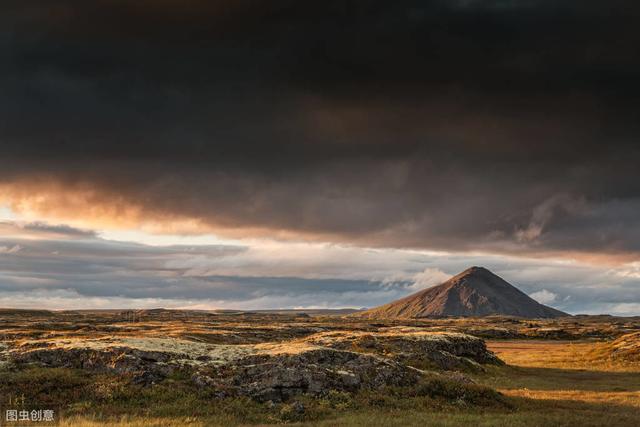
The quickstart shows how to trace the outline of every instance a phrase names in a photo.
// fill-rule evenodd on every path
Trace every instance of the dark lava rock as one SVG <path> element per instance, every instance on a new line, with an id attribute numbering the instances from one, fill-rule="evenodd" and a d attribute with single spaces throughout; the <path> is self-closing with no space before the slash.
<path id="1" fill-rule="evenodd" d="M 199 382 L 209 385 L 218 384 L 232 387 L 239 394 L 249 396 L 259 401 L 271 401 L 276 402 L 285 401 L 299 394 L 321 395 L 331 390 L 352 392 L 362 389 L 374 389 L 386 386 L 404 386 L 416 384 L 422 376 L 420 371 L 377 356 L 322 348 L 313 348 L 293 354 L 257 355 L 244 358 L 216 373 L 217 378 L 202 379 L 198 377 Z"/>
<path id="2" fill-rule="evenodd" d="M 316 334 L 305 339 L 306 342 L 332 348 L 378 354 L 404 364 L 412 366 L 432 365 L 437 368 L 445 370 L 482 370 L 482 364 L 499 364 L 503 363 L 497 356 L 486 348 L 485 342 L 481 339 L 473 336 L 457 333 L 441 333 L 417 332 L 413 329 L 400 329 L 390 328 L 389 330 L 373 334 L 368 333 L 339 331 Z"/>

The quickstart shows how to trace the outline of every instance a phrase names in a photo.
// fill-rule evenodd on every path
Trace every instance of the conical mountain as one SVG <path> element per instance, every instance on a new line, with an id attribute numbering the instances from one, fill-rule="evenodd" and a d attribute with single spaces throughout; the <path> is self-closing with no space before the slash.
<path id="1" fill-rule="evenodd" d="M 550 318 L 568 316 L 568 314 L 539 303 L 528 296 L 492 272 L 482 267 L 472 267 L 439 285 L 424 290 L 382 306 L 359 313 L 358 315 L 373 318 L 410 318 L 452 316 L 475 316 L 498 315 L 516 316 L 528 318 Z"/>

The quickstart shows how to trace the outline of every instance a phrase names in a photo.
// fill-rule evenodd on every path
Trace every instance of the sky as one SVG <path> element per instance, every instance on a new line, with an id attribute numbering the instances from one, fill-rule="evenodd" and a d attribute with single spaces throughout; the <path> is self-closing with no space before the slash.
<path id="1" fill-rule="evenodd" d="M 2 1 L 0 13 L 0 306 L 61 309 L 147 307 L 212 308 L 327 308 L 375 306 L 441 282 L 472 265 L 484 265 L 541 302 L 571 313 L 640 314 L 640 43 L 640 5 L 627 1 L 500 0 L 380 1 L 113 0 Z"/>

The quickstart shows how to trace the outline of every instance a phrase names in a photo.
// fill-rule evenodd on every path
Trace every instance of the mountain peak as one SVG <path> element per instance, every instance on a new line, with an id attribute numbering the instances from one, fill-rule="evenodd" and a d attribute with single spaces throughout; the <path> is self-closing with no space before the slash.
<path id="1" fill-rule="evenodd" d="M 469 276 L 482 274 L 486 274 L 488 273 L 494 275 L 491 271 L 484 267 L 478 266 L 472 266 L 460 273 L 456 276 Z"/>
<path id="2" fill-rule="evenodd" d="M 361 314 L 370 317 L 393 317 L 404 318 L 450 316 L 482 316 L 495 314 L 533 318 L 562 317 L 567 314 L 537 302 L 500 277 L 483 267 L 473 266 L 453 277 L 440 285 L 426 289 L 391 303 L 367 311 Z"/>

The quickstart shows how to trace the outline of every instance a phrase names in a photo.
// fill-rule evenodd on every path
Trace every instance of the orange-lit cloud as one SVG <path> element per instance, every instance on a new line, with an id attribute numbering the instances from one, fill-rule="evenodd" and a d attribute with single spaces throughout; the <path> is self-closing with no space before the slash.
<path id="1" fill-rule="evenodd" d="M 403 221 L 402 216 L 383 227 L 356 229 L 337 229 L 325 221 L 325 215 L 336 207 L 322 205 L 323 194 L 300 195 L 314 208 L 306 214 L 299 212 L 288 213 L 285 204 L 282 212 L 256 211 L 248 198 L 248 206 L 226 205 L 224 198 L 213 204 L 204 193 L 201 200 L 188 198 L 187 202 L 195 203 L 196 207 L 176 202 L 158 201 L 158 198 L 171 197 L 173 193 L 151 188 L 145 196 L 144 189 L 133 191 L 111 187 L 106 183 L 70 183 L 57 180 L 53 177 L 34 177 L 0 185 L 0 205 L 8 206 L 17 218 L 24 223 L 43 222 L 68 224 L 79 228 L 122 231 L 133 230 L 150 234 L 188 235 L 215 234 L 226 238 L 243 239 L 267 238 L 288 241 L 335 242 L 360 246 L 410 248 L 484 254 L 492 253 L 535 258 L 551 258 L 610 265 L 619 265 L 637 260 L 637 250 L 613 245 L 573 247 L 569 243 L 562 249 L 546 243 L 541 234 L 557 214 L 553 210 L 557 206 L 561 208 L 572 200 L 563 197 L 551 199 L 533 210 L 531 217 L 523 226 L 530 230 L 533 223 L 537 228 L 536 234 L 523 239 L 521 230 L 516 228 L 510 233 L 490 231 L 466 240 L 455 230 L 442 234 L 429 228 L 438 225 L 427 218 Z M 580 209 L 571 212 L 579 214 L 592 212 L 580 200 Z M 347 210 L 344 217 L 336 221 L 354 221 L 353 212 Z M 274 208 L 273 201 L 266 201 L 265 207 Z M 362 215 L 374 215 L 366 209 Z M 22 230 L 23 236 L 28 236 L 29 230 Z M 299 214 L 310 215 L 306 219 Z"/>
<path id="2" fill-rule="evenodd" d="M 0 184 L 0 205 L 6 205 L 23 221 L 39 221 L 45 219 L 51 222 L 96 229 L 140 229 L 144 231 L 175 234 L 186 234 L 211 231 L 210 227 L 205 226 L 195 219 L 181 217 L 164 212 L 158 212 L 146 207 L 141 203 L 129 200 L 114 192 L 99 189 L 89 184 L 68 185 L 45 177 L 8 184 Z"/>

